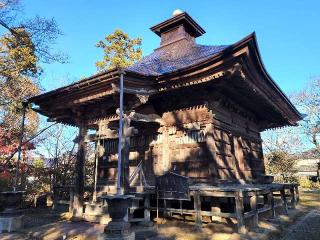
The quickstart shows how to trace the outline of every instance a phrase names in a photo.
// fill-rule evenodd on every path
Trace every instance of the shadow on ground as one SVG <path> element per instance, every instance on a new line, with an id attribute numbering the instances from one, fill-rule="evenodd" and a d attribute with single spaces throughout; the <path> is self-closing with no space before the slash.
<path id="1" fill-rule="evenodd" d="M 230 221 L 225 223 L 212 223 L 206 224 L 201 228 L 196 228 L 193 222 L 188 218 L 186 222 L 176 219 L 171 219 L 163 220 L 158 224 L 153 227 L 144 227 L 137 225 L 133 225 L 133 228 L 136 232 L 136 239 L 169 240 L 224 240 L 255 239 L 286 240 L 306 239 L 315 240 L 320 236 L 320 190 L 316 191 L 301 191 L 301 199 L 297 209 L 293 209 L 289 210 L 289 216 L 281 215 L 281 211 L 278 212 L 278 218 L 270 220 L 270 215 L 263 215 L 260 219 L 258 228 L 250 228 L 250 220 L 246 224 L 250 230 L 246 235 L 235 234 L 236 228 L 235 222 Z M 105 225 L 96 224 L 85 222 L 72 222 L 55 217 L 51 217 L 52 223 L 40 226 L 43 223 L 51 219 L 49 215 L 40 212 L 37 218 L 47 218 L 42 221 L 34 221 L 33 225 L 38 223 L 40 225 L 24 229 L 21 233 L 9 234 L 0 234 L 0 240 L 20 240 L 33 239 L 54 240 L 58 239 L 83 240 L 95 240 L 103 231 Z M 36 213 L 32 213 L 27 216 L 29 220 L 36 217 Z"/>

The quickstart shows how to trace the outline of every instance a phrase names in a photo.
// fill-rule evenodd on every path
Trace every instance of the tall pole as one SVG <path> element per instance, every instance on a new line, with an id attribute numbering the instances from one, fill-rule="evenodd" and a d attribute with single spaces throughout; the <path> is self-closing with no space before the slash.
<path id="1" fill-rule="evenodd" d="M 101 121 L 99 122 L 98 139 L 96 143 L 95 150 L 95 163 L 94 180 L 94 189 L 93 198 L 93 202 L 96 202 L 97 200 L 97 183 L 98 175 L 97 177 L 98 165 L 99 153 L 98 153 L 100 145 L 100 137 L 101 133 L 100 135 L 101 127 Z"/>
<path id="2" fill-rule="evenodd" d="M 118 152 L 118 156 L 117 175 L 118 173 L 117 182 L 117 195 L 120 195 L 121 193 L 121 180 L 122 166 L 121 162 L 122 156 L 122 150 L 123 142 L 122 144 L 123 134 L 123 73 L 121 70 L 120 75 L 120 104 L 119 123 L 119 130 L 118 137 L 119 135 Z"/>
<path id="3" fill-rule="evenodd" d="M 26 103 L 23 102 L 22 104 L 23 106 L 23 112 L 21 125 L 20 134 L 18 150 L 18 157 L 16 165 L 15 179 L 14 182 L 13 190 L 16 191 L 16 189 L 19 183 L 18 179 L 19 177 L 19 171 L 21 156 L 22 148 L 22 144 L 24 132 L 25 119 L 26 109 Z"/>

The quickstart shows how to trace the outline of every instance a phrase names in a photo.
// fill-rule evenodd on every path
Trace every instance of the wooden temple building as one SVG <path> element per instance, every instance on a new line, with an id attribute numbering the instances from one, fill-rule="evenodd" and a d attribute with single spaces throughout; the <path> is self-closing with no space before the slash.
<path id="1" fill-rule="evenodd" d="M 123 150 L 122 184 L 124 192 L 134 194 L 145 203 L 136 205 L 144 209 L 144 219 L 150 218 L 150 211 L 155 210 L 155 191 L 156 178 L 170 172 L 188 178 L 190 198 L 182 203 L 179 207 L 175 207 L 175 201 L 165 200 L 157 207 L 162 211 L 194 215 L 198 225 L 204 216 L 228 217 L 237 219 L 239 231 L 244 231 L 244 219 L 253 217 L 257 223 L 259 213 L 271 210 L 274 216 L 276 206 L 284 206 L 286 211 L 288 195 L 293 208 L 298 200 L 297 184 L 274 184 L 272 176 L 266 176 L 260 131 L 296 124 L 303 117 L 268 74 L 263 64 L 254 32 L 232 45 L 201 45 L 196 43 L 196 39 L 205 33 L 204 29 L 184 11 L 150 28 L 160 39 L 160 45 L 149 55 L 126 69 L 105 71 L 67 86 L 40 95 L 29 99 L 35 106 L 35 110 L 53 121 L 79 127 L 79 144 L 76 167 L 74 204 L 78 207 L 78 216 L 83 213 L 82 206 L 83 202 L 85 149 L 88 139 L 97 142 L 97 194 L 114 194 L 116 190 L 118 150 L 119 106 L 119 80 L 123 75 L 124 83 L 124 140 L 129 147 Z M 94 137 L 88 137 L 88 128 L 96 131 Z"/>

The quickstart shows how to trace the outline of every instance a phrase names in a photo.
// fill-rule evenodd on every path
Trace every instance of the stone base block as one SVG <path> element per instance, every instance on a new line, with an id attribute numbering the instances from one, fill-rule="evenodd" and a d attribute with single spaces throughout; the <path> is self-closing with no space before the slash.
<path id="1" fill-rule="evenodd" d="M 0 233 L 7 232 L 13 232 L 19 230 L 23 228 L 23 215 L 19 215 L 21 216 L 0 216 Z"/>
<path id="2" fill-rule="evenodd" d="M 97 240 L 135 240 L 135 233 L 133 232 L 129 233 L 131 234 L 125 235 L 121 235 L 117 236 L 113 235 L 103 234 L 98 237 Z"/>
<path id="3" fill-rule="evenodd" d="M 123 222 L 112 221 L 108 223 L 104 230 L 104 234 L 101 235 L 100 238 L 97 239 L 101 240 L 134 240 L 135 238 L 135 234 L 130 228 L 130 223 L 122 221 Z"/>

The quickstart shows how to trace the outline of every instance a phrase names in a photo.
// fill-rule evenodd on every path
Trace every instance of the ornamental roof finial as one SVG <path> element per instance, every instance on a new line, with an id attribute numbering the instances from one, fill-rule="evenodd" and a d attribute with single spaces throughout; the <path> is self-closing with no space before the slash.
<path id="1" fill-rule="evenodd" d="M 175 9 L 177 10 L 174 10 L 172 15 L 175 16 L 180 15 L 178 14 L 184 13 L 179 9 Z"/>

